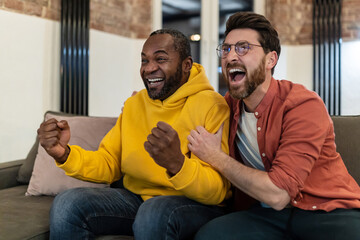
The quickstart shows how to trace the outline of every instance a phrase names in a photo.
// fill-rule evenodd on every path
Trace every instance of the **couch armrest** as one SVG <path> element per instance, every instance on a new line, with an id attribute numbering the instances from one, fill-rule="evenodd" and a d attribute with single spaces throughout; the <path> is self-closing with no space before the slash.
<path id="1" fill-rule="evenodd" d="M 11 187 L 19 185 L 16 178 L 17 178 L 18 172 L 20 168 L 20 166 L 26 161 L 23 159 L 21 160 L 17 160 L 9 162 L 0 163 L 0 189 L 10 188 Z"/>

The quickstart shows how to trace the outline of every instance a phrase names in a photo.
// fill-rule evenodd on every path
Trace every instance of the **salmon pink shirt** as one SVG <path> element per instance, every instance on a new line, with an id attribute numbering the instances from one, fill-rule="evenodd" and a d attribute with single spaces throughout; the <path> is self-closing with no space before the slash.
<path id="1" fill-rule="evenodd" d="M 257 140 L 262 161 L 271 180 L 276 186 L 287 191 L 291 198 L 290 204 L 295 207 L 306 210 L 318 210 L 331 211 L 337 208 L 360 208 L 360 187 L 349 174 L 340 155 L 336 150 L 333 123 L 322 100 L 315 92 L 307 90 L 304 86 L 284 80 L 279 81 L 272 78 L 270 86 L 266 94 L 253 113 L 257 120 Z M 238 160 L 242 161 L 235 142 L 236 133 L 241 112 L 241 100 L 233 99 L 228 92 L 225 97 L 231 109 L 229 145 L 230 155 Z M 249 197 L 236 188 L 235 199 L 235 208 L 240 209 L 247 205 Z"/>

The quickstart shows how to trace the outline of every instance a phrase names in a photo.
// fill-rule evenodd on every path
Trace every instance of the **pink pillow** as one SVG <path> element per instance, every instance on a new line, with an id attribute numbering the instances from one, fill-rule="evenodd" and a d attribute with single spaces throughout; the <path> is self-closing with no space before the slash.
<path id="1" fill-rule="evenodd" d="M 67 189 L 78 187 L 108 187 L 108 184 L 100 184 L 83 181 L 67 176 L 62 169 L 57 167 L 53 158 L 47 154 L 43 147 L 39 143 L 38 152 L 35 161 L 34 167 L 27 191 L 25 195 L 32 195 L 36 196 L 41 195 L 55 195 Z M 51 118 L 54 118 L 58 120 L 67 120 L 70 126 L 71 132 L 71 138 L 69 144 L 72 145 L 77 145 L 87 150 L 96 151 L 102 139 L 111 128 L 115 125 L 117 118 L 107 117 L 97 117 L 75 116 L 63 115 L 52 112 L 45 113 L 45 121 Z"/>

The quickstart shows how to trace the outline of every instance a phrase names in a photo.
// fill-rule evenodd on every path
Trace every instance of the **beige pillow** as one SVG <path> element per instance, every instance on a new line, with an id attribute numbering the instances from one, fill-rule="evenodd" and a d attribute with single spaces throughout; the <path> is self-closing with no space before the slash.
<path id="1" fill-rule="evenodd" d="M 54 159 L 47 154 L 43 147 L 39 143 L 38 152 L 35 161 L 34 167 L 27 191 L 25 195 L 32 195 L 36 196 L 41 195 L 55 195 L 67 189 L 78 187 L 109 187 L 105 184 L 100 184 L 83 181 L 65 175 L 64 171 L 56 166 Z M 105 117 L 65 116 L 67 115 L 61 115 L 51 112 L 45 113 L 45 120 L 52 118 L 59 120 L 67 120 L 71 130 L 71 138 L 69 144 L 72 145 L 77 145 L 87 150 L 97 150 L 98 147 L 102 139 L 111 128 L 115 125 L 117 118 Z"/>

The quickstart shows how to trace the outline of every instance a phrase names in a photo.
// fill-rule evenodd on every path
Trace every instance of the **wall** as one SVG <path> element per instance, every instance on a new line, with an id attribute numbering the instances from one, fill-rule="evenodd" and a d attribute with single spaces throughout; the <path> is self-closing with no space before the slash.
<path id="1" fill-rule="evenodd" d="M 89 115 L 96 116 L 118 116 L 125 100 L 129 97 L 134 90 L 139 90 L 144 87 L 139 72 L 141 60 L 141 50 L 145 39 L 133 39 L 129 40 L 128 38 L 95 30 L 90 31 L 90 47 L 89 80 Z"/>
<path id="2" fill-rule="evenodd" d="M 59 89 L 59 72 L 58 68 L 59 64 L 59 58 L 53 56 L 58 56 L 59 42 L 57 36 L 59 36 L 59 24 L 53 21 L 33 17 L 21 14 L 0 10 L 0 44 L 1 48 L 0 53 L 0 131 L 0 144 L 1 148 L 0 155 L 0 162 L 19 159 L 25 157 L 35 139 L 36 130 L 42 118 L 43 112 L 47 109 L 57 109 L 59 96 L 57 89 Z"/>
<path id="3" fill-rule="evenodd" d="M 360 104 L 353 104 L 360 102 L 360 94 L 359 73 L 360 75 L 358 55 L 360 52 L 360 0 L 343 0 L 342 19 L 342 34 L 343 38 L 342 53 L 342 61 L 341 65 L 342 75 L 342 89 L 341 87 L 342 100 L 341 104 L 342 108 L 342 115 L 349 115 L 360 114 Z"/>
<path id="4" fill-rule="evenodd" d="M 90 0 L 90 28 L 117 35 L 132 38 L 146 38 L 152 28 L 152 11 L 148 11 L 152 8 L 152 1 L 146 0 Z M 61 0 L 0 0 L 0 9 L 4 10 L 38 17 L 51 20 L 59 21 L 61 16 Z"/>
<path id="5" fill-rule="evenodd" d="M 59 0 L 44 0 L 40 1 L 26 0 L 0 0 L 0 108 L 0 147 L 0 162 L 4 162 L 24 158 L 30 149 L 35 140 L 36 132 L 46 110 L 59 110 L 59 88 L 60 11 Z M 119 1 L 107 0 L 91 0 L 90 5 L 90 52 L 89 63 L 90 67 L 89 76 L 89 114 L 95 116 L 118 116 L 124 101 L 130 96 L 133 90 L 139 90 L 143 88 L 142 80 L 139 76 L 140 54 L 143 42 L 152 29 L 152 22 L 151 1 L 143 0 L 123 0 Z"/>

